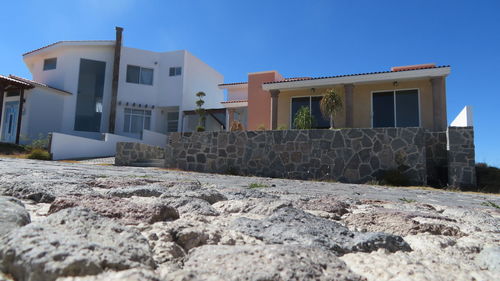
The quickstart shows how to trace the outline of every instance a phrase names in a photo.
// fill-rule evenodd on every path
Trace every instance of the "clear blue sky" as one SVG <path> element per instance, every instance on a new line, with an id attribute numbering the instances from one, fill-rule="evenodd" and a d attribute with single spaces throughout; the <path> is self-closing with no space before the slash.
<path id="1" fill-rule="evenodd" d="M 15 74 L 31 78 L 30 74 L 22 61 L 21 53 L 61 40 L 114 39 L 114 26 L 124 26 L 124 42 L 126 46 L 157 51 L 187 49 L 223 74 L 226 82 L 246 81 L 247 72 L 277 70 L 286 77 L 299 76 L 321 76 L 387 70 L 392 66 L 433 62 L 442 65 L 452 65 L 452 72 L 447 81 L 448 121 L 452 120 L 465 105 L 473 105 L 475 114 L 476 160 L 500 167 L 500 1 L 437 1 L 433 0 L 423 1 L 333 1 L 274 1 L 270 0 L 224 1 L 167 1 L 127 0 L 23 1 L 2 2 L 0 53 L 0 74 Z"/>

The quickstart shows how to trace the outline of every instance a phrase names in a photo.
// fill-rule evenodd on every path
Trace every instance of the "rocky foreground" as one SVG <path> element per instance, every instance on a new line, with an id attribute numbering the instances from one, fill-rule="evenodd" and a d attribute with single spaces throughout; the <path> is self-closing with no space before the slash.
<path id="1" fill-rule="evenodd" d="M 315 182 L 205 174 L 156 169 L 8 159 L 0 159 L 0 280 L 346 280 L 500 280 L 500 196 L 334 183 Z"/>

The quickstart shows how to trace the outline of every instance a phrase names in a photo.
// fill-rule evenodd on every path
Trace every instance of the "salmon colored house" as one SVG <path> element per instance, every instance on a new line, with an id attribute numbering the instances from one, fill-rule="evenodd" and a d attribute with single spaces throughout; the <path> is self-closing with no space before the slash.
<path id="1" fill-rule="evenodd" d="M 335 128 L 407 127 L 421 127 L 435 131 L 445 130 L 447 126 L 445 81 L 450 72 L 450 66 L 437 66 L 433 64 L 411 65 L 413 66 L 394 67 L 389 71 L 321 77 L 284 78 L 276 71 L 270 71 L 249 73 L 247 82 L 219 84 L 219 88 L 227 90 L 227 101 L 221 103 L 226 108 L 228 117 L 227 124 L 231 124 L 234 120 L 240 121 L 247 130 L 287 128 L 293 128 L 293 120 L 296 113 L 303 106 L 309 107 L 312 115 L 315 120 L 314 128 L 329 128 L 329 120 L 323 117 L 319 109 L 319 103 L 326 90 L 333 89 L 343 98 L 343 109 L 334 118 Z"/>

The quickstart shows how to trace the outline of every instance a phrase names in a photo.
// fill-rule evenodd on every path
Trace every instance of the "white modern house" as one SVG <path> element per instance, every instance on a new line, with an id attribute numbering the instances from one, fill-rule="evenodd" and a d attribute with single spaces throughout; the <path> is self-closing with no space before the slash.
<path id="1" fill-rule="evenodd" d="M 226 117 L 221 105 L 224 98 L 223 91 L 217 85 L 223 82 L 223 75 L 187 51 L 154 52 L 122 46 L 122 28 L 117 27 L 117 40 L 101 41 L 61 41 L 23 54 L 23 59 L 32 74 L 31 80 L 13 76 L 0 76 L 0 114 L 1 120 L 0 141 L 24 143 L 51 132 L 94 139 L 102 139 L 104 132 L 134 138 L 141 138 L 145 130 L 162 134 L 179 131 L 192 131 L 198 124 L 198 117 L 195 113 L 196 92 L 202 91 L 206 93 L 204 107 L 207 111 L 207 119 L 204 124 L 207 130 L 224 130 Z"/>

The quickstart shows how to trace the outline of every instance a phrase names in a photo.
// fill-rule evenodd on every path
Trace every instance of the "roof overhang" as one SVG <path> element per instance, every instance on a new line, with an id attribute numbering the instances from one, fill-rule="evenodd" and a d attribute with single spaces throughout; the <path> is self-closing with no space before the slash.
<path id="1" fill-rule="evenodd" d="M 352 75 L 333 77 L 317 78 L 293 81 L 273 82 L 263 84 L 262 88 L 267 91 L 272 90 L 277 90 L 298 89 L 307 88 L 322 87 L 345 84 L 362 84 L 395 81 L 412 80 L 435 77 L 447 76 L 450 72 L 450 66 L 440 67 L 425 69 L 402 71 L 398 71 L 379 73 Z"/>
<path id="2" fill-rule="evenodd" d="M 31 89 L 35 87 L 29 83 L 14 78 L 1 75 L 0 76 L 0 83 L 4 88 L 4 90 L 6 90 L 10 88 L 19 89 Z"/>
<path id="3" fill-rule="evenodd" d="M 43 52 L 49 51 L 60 47 L 71 46 L 114 46 L 116 41 L 112 40 L 88 40 L 86 41 L 61 41 L 47 45 L 37 49 L 24 53 L 23 56 L 25 58 L 33 56 Z"/>
<path id="4" fill-rule="evenodd" d="M 248 87 L 248 83 L 246 82 L 239 82 L 241 83 L 236 83 L 220 84 L 218 85 L 219 89 L 243 89 Z"/>
<path id="5" fill-rule="evenodd" d="M 235 108 L 248 107 L 248 101 L 246 100 L 234 100 L 236 101 L 231 101 L 221 102 L 222 105 L 226 108 Z"/>

